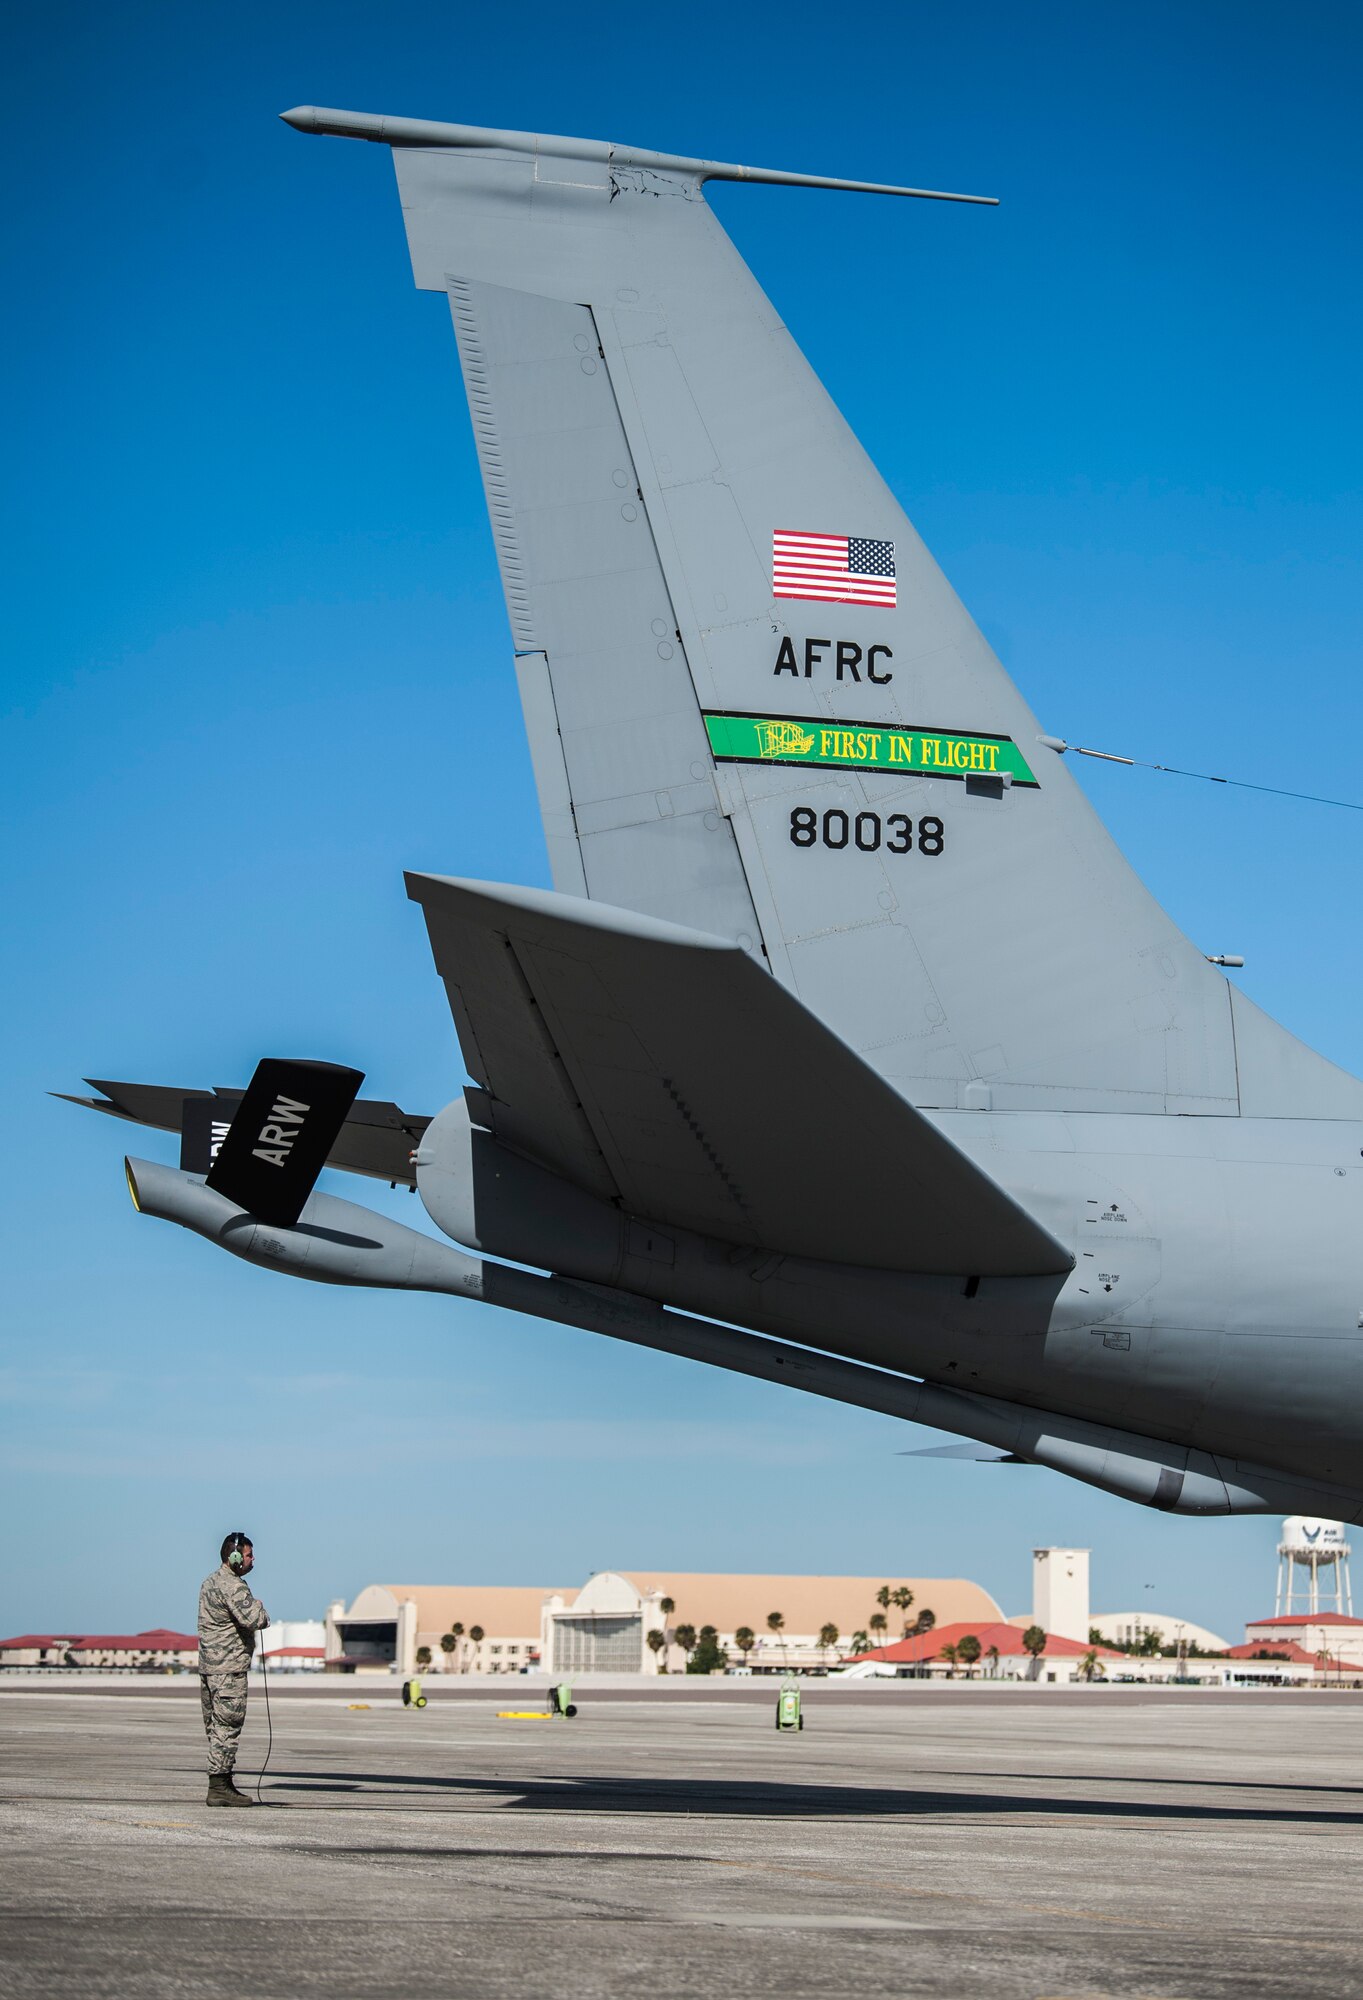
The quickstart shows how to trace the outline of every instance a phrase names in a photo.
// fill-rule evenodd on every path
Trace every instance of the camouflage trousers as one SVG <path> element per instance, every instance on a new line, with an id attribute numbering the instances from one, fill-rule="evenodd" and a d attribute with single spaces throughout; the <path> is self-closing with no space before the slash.
<path id="1" fill-rule="evenodd" d="M 247 1676 L 244 1671 L 200 1676 L 202 1715 L 208 1742 L 208 1771 L 210 1775 L 228 1773 L 234 1769 L 241 1732 L 245 1721 L 247 1705 Z"/>

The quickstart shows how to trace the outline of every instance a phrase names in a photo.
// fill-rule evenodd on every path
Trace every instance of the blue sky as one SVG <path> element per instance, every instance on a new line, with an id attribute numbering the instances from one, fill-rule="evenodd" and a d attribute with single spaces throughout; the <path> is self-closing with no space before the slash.
<path id="1" fill-rule="evenodd" d="M 119 1167 L 125 1132 L 46 1098 L 86 1073 L 198 1085 L 241 1082 L 264 1050 L 308 1051 L 365 1068 L 370 1092 L 433 1111 L 464 1075 L 402 867 L 548 882 L 498 583 L 445 307 L 413 290 L 389 161 L 381 149 L 299 137 L 275 114 L 300 101 L 603 137 L 759 164 L 1000 194 L 997 212 L 725 186 L 714 206 L 1049 730 L 1130 755 L 1363 800 L 1358 665 L 1363 634 L 1358 73 L 1363 24 L 1349 5 L 898 6 L 851 32 L 823 8 L 715 7 L 583 17 L 547 5 L 70 6 L 59 1 L 10 29 L 5 246 L 12 445 L 5 488 L 9 961 L 0 1043 L 6 1116 L 1 1626 L 182 1624 L 220 1534 L 243 1524 L 261 1540 L 261 1592 L 278 1615 L 306 1616 L 372 1578 L 569 1583 L 600 1566 L 969 1574 L 1021 1610 L 1034 1542 L 1092 1546 L 1096 1605 L 1158 1604 L 1230 1632 L 1266 1606 L 1277 1524 L 1169 1522 L 1038 1471 L 916 1464 L 895 1454 L 924 1438 L 887 1421 L 464 1304 L 313 1289 L 254 1272 L 130 1211 Z M 1362 816 L 1093 765 L 1080 776 L 1153 890 L 1203 948 L 1244 951 L 1246 990 L 1332 1059 L 1363 1070 Z M 267 715 L 278 766 L 255 756 Z"/>

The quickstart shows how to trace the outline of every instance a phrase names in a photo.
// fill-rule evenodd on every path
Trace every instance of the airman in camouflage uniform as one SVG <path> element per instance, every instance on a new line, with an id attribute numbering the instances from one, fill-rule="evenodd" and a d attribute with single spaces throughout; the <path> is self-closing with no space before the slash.
<path id="1" fill-rule="evenodd" d="M 203 1719 L 208 1741 L 209 1806 L 248 1806 L 254 1802 L 236 1788 L 232 1777 L 247 1705 L 248 1671 L 257 1632 L 269 1625 L 268 1613 L 246 1585 L 245 1576 L 253 1566 L 253 1547 L 244 1533 L 233 1533 L 222 1542 L 222 1563 L 201 1584 L 198 1613 L 199 1667 Z"/>

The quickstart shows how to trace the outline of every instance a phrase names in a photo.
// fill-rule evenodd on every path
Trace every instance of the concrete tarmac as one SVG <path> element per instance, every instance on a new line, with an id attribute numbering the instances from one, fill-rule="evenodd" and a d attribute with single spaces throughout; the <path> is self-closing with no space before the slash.
<path id="1" fill-rule="evenodd" d="M 0 1688 L 0 1820 L 6 1858 L 0 1882 L 0 1981 L 7 1996 L 196 1996 L 196 2000 L 466 1996 L 844 1996 L 966 1995 L 1173 2000 L 1352 1995 L 1363 1987 L 1363 1919 L 1354 1885 L 1363 1855 L 1363 1702 L 1349 1695 L 1180 1691 L 809 1687 L 803 1733 L 777 1735 L 773 1689 L 729 1682 L 598 1700 L 583 1686 L 574 1721 L 499 1722 L 496 1708 L 540 1705 L 525 1681 L 404 1712 L 391 1687 L 295 1682 L 273 1699 L 274 1747 L 258 1810 L 228 1813 L 204 1808 L 203 1738 L 194 1683 L 121 1681 L 85 1692 Z M 242 1771 L 264 1755 L 264 1708 L 255 1687 Z"/>

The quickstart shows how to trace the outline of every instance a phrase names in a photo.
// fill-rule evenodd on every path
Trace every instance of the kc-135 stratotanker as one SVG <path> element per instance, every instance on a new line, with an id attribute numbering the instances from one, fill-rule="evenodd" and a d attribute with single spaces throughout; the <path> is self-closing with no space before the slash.
<path id="1" fill-rule="evenodd" d="M 1117 850 L 1063 760 L 941 574 L 715 218 L 704 192 L 712 179 L 977 200 L 707 162 L 595 142 L 308 108 L 284 114 L 292 127 L 391 147 L 417 286 L 448 296 L 496 546 L 555 891 L 414 873 L 407 893 L 421 906 L 473 1085 L 432 1119 L 357 1097 L 360 1074 L 323 1063 L 264 1061 L 244 1094 L 98 1082 L 97 1109 L 182 1134 L 180 1168 L 129 1160 L 134 1202 L 264 1267 L 325 1282 L 427 1290 L 487 1301 L 946 1429 L 979 1444 L 964 1454 L 1040 1463 L 1154 1508 L 1188 1514 L 1298 1511 L 1363 1521 L 1363 1084 L 1311 1051 L 1247 1000 L 1160 909 Z M 414 1186 L 450 1245 L 314 1189 L 322 1164 Z"/>

